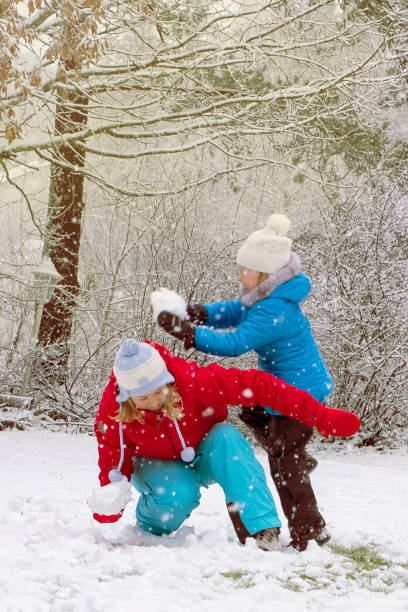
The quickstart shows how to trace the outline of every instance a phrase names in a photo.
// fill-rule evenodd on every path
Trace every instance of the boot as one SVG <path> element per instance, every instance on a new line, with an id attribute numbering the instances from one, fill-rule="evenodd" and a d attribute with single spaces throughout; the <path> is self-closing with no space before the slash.
<path id="1" fill-rule="evenodd" d="M 279 552 L 279 537 L 280 529 L 277 527 L 263 529 L 252 536 L 256 541 L 258 547 L 262 550 L 270 552 Z"/>
<path id="2" fill-rule="evenodd" d="M 317 543 L 319 546 L 323 546 L 328 542 L 330 541 L 331 537 L 326 527 L 323 527 L 322 529 L 316 532 L 314 538 Z"/>
<path id="3" fill-rule="evenodd" d="M 299 536 L 300 537 L 293 538 L 290 542 L 288 546 L 298 551 L 298 552 L 302 552 L 306 550 L 309 542 L 308 538 Z"/>
<path id="4" fill-rule="evenodd" d="M 227 502 L 227 509 L 232 523 L 238 538 L 241 544 L 245 544 L 246 540 L 251 537 L 255 539 L 259 548 L 266 551 L 279 551 L 279 537 L 280 529 L 277 527 L 267 528 L 258 532 L 251 536 L 242 521 L 239 512 L 235 508 L 235 504 L 231 502 Z"/>
<path id="5" fill-rule="evenodd" d="M 300 552 L 307 550 L 308 545 L 311 540 L 315 540 L 319 546 L 324 546 L 331 538 L 331 537 L 325 525 L 321 525 L 321 526 L 307 530 L 302 533 L 291 531 L 292 539 L 289 546 Z"/>

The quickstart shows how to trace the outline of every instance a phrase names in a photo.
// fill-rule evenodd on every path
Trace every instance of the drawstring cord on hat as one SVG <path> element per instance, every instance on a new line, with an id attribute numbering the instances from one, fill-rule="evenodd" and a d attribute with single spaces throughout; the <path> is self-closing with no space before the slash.
<path id="1" fill-rule="evenodd" d="M 120 453 L 120 458 L 119 463 L 117 468 L 110 470 L 108 476 L 111 483 L 121 481 L 123 477 L 121 470 L 123 464 L 124 458 L 123 426 L 121 422 L 119 422 L 119 431 Z M 181 452 L 181 458 L 184 462 L 189 463 L 193 461 L 195 457 L 195 451 L 193 447 L 187 447 L 178 423 L 175 418 L 173 421 L 179 438 L 183 448 Z"/>

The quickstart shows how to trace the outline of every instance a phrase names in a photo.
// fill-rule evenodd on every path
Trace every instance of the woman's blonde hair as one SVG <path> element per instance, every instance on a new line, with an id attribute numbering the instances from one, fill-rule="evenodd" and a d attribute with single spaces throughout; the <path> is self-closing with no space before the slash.
<path id="1" fill-rule="evenodd" d="M 174 386 L 168 384 L 168 392 L 167 397 L 162 409 L 166 416 L 171 419 L 179 419 L 182 415 L 181 397 Z M 120 422 L 127 423 L 131 422 L 135 420 L 142 424 L 145 422 L 143 418 L 140 410 L 136 408 L 135 404 L 132 398 L 130 396 L 126 401 L 122 403 L 118 415 L 114 417 L 115 420 Z"/>

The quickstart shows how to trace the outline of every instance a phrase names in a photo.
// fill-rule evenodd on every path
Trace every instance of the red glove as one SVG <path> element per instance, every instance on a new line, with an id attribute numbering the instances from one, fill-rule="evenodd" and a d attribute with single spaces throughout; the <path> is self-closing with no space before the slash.
<path id="1" fill-rule="evenodd" d="M 331 435 L 338 437 L 348 437 L 354 434 L 359 430 L 361 422 L 359 418 L 353 413 L 347 411 L 331 408 L 323 407 L 308 424 L 315 427 L 323 436 L 327 438 Z"/>
<path id="2" fill-rule="evenodd" d="M 93 514 L 93 518 L 100 523 L 113 523 L 119 520 L 123 514 L 123 510 L 121 510 L 119 514 L 111 515 L 102 515 L 95 513 Z"/>

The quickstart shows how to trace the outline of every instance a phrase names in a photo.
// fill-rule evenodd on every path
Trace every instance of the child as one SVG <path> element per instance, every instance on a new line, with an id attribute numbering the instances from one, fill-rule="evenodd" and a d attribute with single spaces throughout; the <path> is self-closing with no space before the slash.
<path id="1" fill-rule="evenodd" d="M 359 429 L 359 420 L 352 413 L 326 408 L 307 393 L 284 383 L 267 373 L 254 370 L 225 369 L 215 364 L 204 367 L 174 356 L 162 345 L 126 339 L 116 355 L 110 380 L 103 394 L 94 427 L 98 442 L 101 489 L 96 492 L 108 493 L 104 501 L 94 493 L 90 502 L 94 518 L 101 523 L 118 521 L 129 496 L 123 495 L 123 505 L 109 511 L 106 499 L 117 485 L 126 485 L 123 475 L 141 493 L 135 513 L 140 529 L 159 535 L 174 532 L 199 504 L 200 487 L 216 482 L 223 488 L 237 534 L 241 542 L 252 536 L 262 550 L 278 550 L 279 518 L 261 466 L 255 458 L 251 445 L 234 426 L 225 422 L 228 404 L 250 407 L 259 404 L 271 405 L 287 416 L 294 416 L 311 426 L 315 426 L 324 435 L 351 435 Z"/>
<path id="2" fill-rule="evenodd" d="M 286 235 L 290 222 L 286 216 L 272 213 L 265 228 L 251 233 L 239 250 L 236 259 L 239 266 L 240 299 L 222 303 L 200 304 L 188 307 L 191 321 L 178 321 L 170 313 L 162 312 L 158 319 L 159 324 L 172 335 L 183 340 L 187 349 L 195 346 L 198 350 L 215 355 L 237 356 L 254 349 L 259 357 L 259 368 L 309 393 L 323 404 L 334 386 L 313 337 L 308 319 L 304 316 L 300 305 L 308 296 L 311 286 L 310 280 L 302 273 L 298 257 L 292 251 L 292 242 Z M 256 437 L 267 452 L 273 479 L 277 488 L 288 523 L 292 546 L 298 550 L 305 550 L 309 540 L 314 539 L 321 545 L 331 539 L 319 511 L 308 473 L 317 466 L 317 461 L 307 453 L 305 447 L 312 434 L 311 428 L 270 409 L 258 407 L 250 410 L 244 407 L 239 417 L 252 428 Z M 212 328 L 233 328 L 233 331 L 218 332 Z"/>

